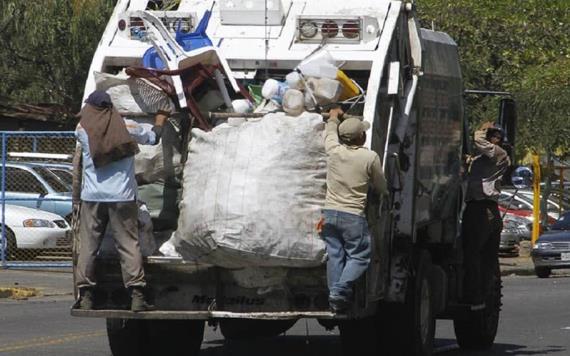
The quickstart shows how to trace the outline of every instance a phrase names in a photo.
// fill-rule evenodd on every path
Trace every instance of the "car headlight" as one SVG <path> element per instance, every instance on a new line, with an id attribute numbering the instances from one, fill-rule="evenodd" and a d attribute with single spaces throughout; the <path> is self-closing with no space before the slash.
<path id="1" fill-rule="evenodd" d="M 48 220 L 40 219 L 27 219 L 23 221 L 23 225 L 24 227 L 35 228 L 54 228 L 55 226 L 56 225 L 52 222 Z"/>
<path id="2" fill-rule="evenodd" d="M 533 248 L 536 249 L 552 249 L 553 247 L 552 243 L 548 242 L 539 242 L 535 244 Z"/>

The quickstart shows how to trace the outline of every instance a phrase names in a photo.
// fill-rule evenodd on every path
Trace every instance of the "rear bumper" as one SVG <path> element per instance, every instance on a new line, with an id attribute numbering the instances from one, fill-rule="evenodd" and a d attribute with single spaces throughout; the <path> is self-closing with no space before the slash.
<path id="1" fill-rule="evenodd" d="M 261 312 L 241 313 L 221 311 L 163 311 L 133 312 L 126 310 L 87 310 L 71 309 L 71 316 L 83 317 L 106 318 L 137 319 L 189 319 L 200 320 L 223 319 L 231 318 L 238 319 L 275 320 L 285 320 L 283 319 L 295 320 L 303 318 L 324 319 L 347 319 L 348 315 L 338 315 L 328 311 L 302 312 Z"/>
<path id="2" fill-rule="evenodd" d="M 551 250 L 543 251 L 537 250 L 533 250 L 531 254 L 533 262 L 536 267 L 546 267 L 554 269 L 570 268 L 570 260 L 562 260 L 561 256 L 563 252 L 564 253 L 570 253 L 570 250 L 557 250 L 555 251 Z"/>

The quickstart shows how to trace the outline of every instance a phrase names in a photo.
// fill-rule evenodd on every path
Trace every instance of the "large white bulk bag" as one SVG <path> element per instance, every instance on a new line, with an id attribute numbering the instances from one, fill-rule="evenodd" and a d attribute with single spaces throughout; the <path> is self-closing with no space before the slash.
<path id="1" fill-rule="evenodd" d="M 325 260 L 325 245 L 316 231 L 325 197 L 326 159 L 323 140 L 324 125 L 320 114 L 305 113 L 297 117 L 286 116 L 282 113 L 267 114 L 263 119 L 245 122 L 237 126 L 222 124 L 209 132 L 193 129 L 188 159 L 184 168 L 183 191 L 178 228 L 171 241 L 184 259 L 230 268 L 261 266 L 308 267 L 320 265 Z"/>

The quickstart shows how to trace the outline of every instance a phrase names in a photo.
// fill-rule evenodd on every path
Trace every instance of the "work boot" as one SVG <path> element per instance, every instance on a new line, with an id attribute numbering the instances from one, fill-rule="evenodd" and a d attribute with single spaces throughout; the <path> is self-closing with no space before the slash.
<path id="1" fill-rule="evenodd" d="M 94 308 L 94 294 L 92 288 L 80 288 L 79 291 L 80 296 L 77 305 L 77 309 L 86 310 L 93 310 Z"/>
<path id="2" fill-rule="evenodd" d="M 148 311 L 155 310 L 155 307 L 147 302 L 142 287 L 131 287 L 131 311 L 135 312 Z"/>
<path id="3" fill-rule="evenodd" d="M 348 310 L 349 306 L 349 302 L 345 299 L 337 297 L 331 297 L 333 296 L 329 297 L 329 305 L 332 312 L 336 314 L 346 314 Z"/>

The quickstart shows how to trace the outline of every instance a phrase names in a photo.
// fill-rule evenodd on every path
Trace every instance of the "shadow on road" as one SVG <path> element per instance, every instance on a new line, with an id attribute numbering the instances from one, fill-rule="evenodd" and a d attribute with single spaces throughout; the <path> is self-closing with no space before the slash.
<path id="1" fill-rule="evenodd" d="M 457 349 L 453 351 L 442 353 L 438 353 L 442 355 L 457 356 L 511 356 L 515 355 L 519 356 L 528 355 L 542 355 L 557 354 L 564 355 L 568 354 L 566 346 L 557 346 L 553 345 L 532 347 L 530 346 L 510 344 L 497 343 L 493 345 L 492 349 L 484 351 L 469 351 Z M 456 340 L 446 339 L 440 339 L 439 342 L 444 343 L 454 343 Z"/>
<path id="2" fill-rule="evenodd" d="M 241 356 L 245 355 L 250 356 L 311 356 L 315 355 L 342 356 L 340 341 L 338 335 L 315 336 L 313 335 L 308 337 L 295 335 L 289 336 L 282 336 L 271 338 L 257 339 L 238 341 L 229 341 L 221 339 L 209 341 L 205 341 L 202 346 L 200 356 L 209 356 L 232 355 Z"/>

